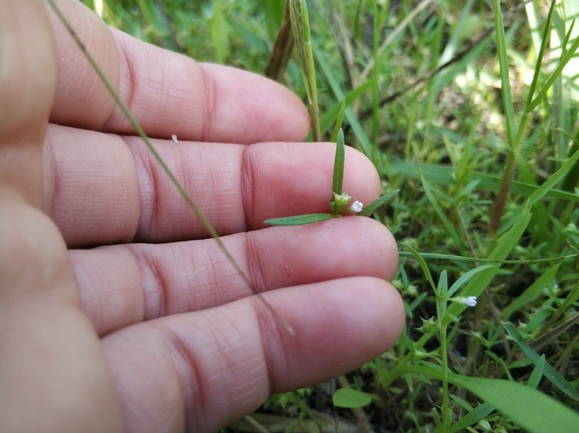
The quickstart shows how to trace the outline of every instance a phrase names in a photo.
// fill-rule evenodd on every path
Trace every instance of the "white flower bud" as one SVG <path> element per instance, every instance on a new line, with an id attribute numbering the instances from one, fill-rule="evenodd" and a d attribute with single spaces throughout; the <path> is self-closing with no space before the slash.
<path id="1" fill-rule="evenodd" d="M 475 296 L 468 296 L 470 297 L 462 298 L 461 301 L 465 306 L 471 307 L 475 307 L 477 303 L 477 297 Z"/>
<path id="2" fill-rule="evenodd" d="M 350 207 L 350 210 L 355 213 L 362 211 L 363 207 L 363 203 L 360 203 L 362 202 L 355 200 Z"/>

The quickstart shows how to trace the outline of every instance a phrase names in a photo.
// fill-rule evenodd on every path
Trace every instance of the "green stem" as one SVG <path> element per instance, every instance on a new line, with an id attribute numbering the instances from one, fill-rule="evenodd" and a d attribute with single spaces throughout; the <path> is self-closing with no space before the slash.
<path id="1" fill-rule="evenodd" d="M 311 41 L 311 34 L 306 0 L 288 0 L 290 7 L 290 14 L 293 34 L 296 48 L 297 48 L 300 62 L 300 69 L 306 90 L 309 106 L 311 124 L 313 141 L 316 142 L 321 140 L 319 120 L 319 114 L 315 66 Z"/>
<path id="2" fill-rule="evenodd" d="M 505 169 L 502 176 L 501 181 L 493 209 L 489 226 L 491 238 L 494 238 L 500 224 L 500 220 L 507 200 L 511 184 L 514 177 L 518 156 L 525 136 L 530 119 L 530 113 L 525 112 L 521 118 L 514 141 L 510 147 L 505 164 Z"/>
<path id="3" fill-rule="evenodd" d="M 448 432 L 451 424 L 451 415 L 449 405 L 448 374 L 448 358 L 447 343 L 446 326 L 442 326 L 440 331 L 441 347 L 442 369 L 442 383 L 443 387 L 442 404 L 442 415 L 443 421 L 442 428 L 443 433 Z"/>
<path id="4" fill-rule="evenodd" d="M 88 60 L 91 65 L 123 113 L 137 132 L 162 168 L 176 187 L 183 198 L 187 203 L 209 233 L 215 240 L 221 250 L 228 260 L 233 266 L 244 282 L 261 301 L 272 314 L 284 327 L 291 335 L 295 335 L 295 332 L 289 324 L 265 299 L 245 274 L 226 247 L 209 221 L 197 206 L 184 187 L 171 170 L 162 158 L 142 128 L 126 106 L 83 43 L 62 12 L 52 0 L 48 0 L 49 4 L 63 24 L 67 29 Z"/>
<path id="5" fill-rule="evenodd" d="M 309 18 L 307 9 L 306 0 L 301 0 L 303 27 L 303 31 L 305 72 L 307 77 L 307 84 L 309 88 L 310 96 L 310 113 L 313 141 L 317 142 L 321 141 L 320 127 L 319 122 L 319 111 L 317 89 L 317 85 L 315 73 L 315 66 L 312 46 L 311 41 L 311 34 L 309 22 Z"/>

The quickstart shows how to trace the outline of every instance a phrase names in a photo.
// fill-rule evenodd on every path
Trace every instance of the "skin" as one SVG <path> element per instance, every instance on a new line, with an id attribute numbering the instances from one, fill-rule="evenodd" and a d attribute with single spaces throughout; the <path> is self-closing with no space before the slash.
<path id="1" fill-rule="evenodd" d="M 307 135 L 309 123 L 305 108 L 291 92 L 277 84 L 247 72 L 195 61 L 148 45 L 108 28 L 79 2 L 59 1 L 59 5 L 167 162 L 221 235 L 230 252 L 265 298 L 295 329 L 296 337 L 288 333 L 241 280 L 182 199 L 112 101 L 68 33 L 47 8 L 36 0 L 1 0 L 0 13 L 0 431 L 212 432 L 256 409 L 270 394 L 315 384 L 351 370 L 383 353 L 397 340 L 404 323 L 403 305 L 397 291 L 388 283 L 397 268 L 396 242 L 384 226 L 368 218 L 348 217 L 302 227 L 264 227 L 264 219 L 302 213 L 327 212 L 331 186 L 334 144 L 299 144 Z M 347 149 L 344 188 L 365 204 L 379 195 L 379 178 L 371 162 L 351 148 Z"/>

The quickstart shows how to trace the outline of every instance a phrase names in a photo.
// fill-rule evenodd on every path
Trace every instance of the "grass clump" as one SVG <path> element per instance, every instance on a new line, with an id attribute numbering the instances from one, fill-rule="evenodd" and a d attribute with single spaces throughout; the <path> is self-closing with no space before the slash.
<path id="1" fill-rule="evenodd" d="M 369 156 L 383 177 L 383 194 L 400 189 L 391 205 L 375 210 L 373 217 L 387 226 L 399 240 L 402 259 L 395 283 L 405 299 L 408 325 L 401 339 L 390 351 L 340 380 L 340 387 L 356 390 L 337 412 L 343 426 L 356 425 L 376 431 L 415 432 L 495 431 L 574 432 L 579 428 L 579 308 L 578 223 L 579 137 L 576 55 L 578 45 L 575 5 L 570 1 L 517 3 L 509 9 L 498 1 L 409 1 L 292 2 L 308 9 L 313 66 L 304 69 L 307 55 L 295 56 L 280 75 L 286 85 L 319 108 L 319 136 L 330 140 L 341 123 L 346 140 Z M 146 40 L 203 60 L 214 60 L 263 73 L 284 17 L 285 1 L 212 2 L 104 0 L 104 18 L 113 25 Z M 237 424 L 229 430 L 259 431 L 253 421 L 270 431 L 279 423 L 289 431 L 333 431 L 332 418 L 320 414 L 334 410 L 328 387 L 322 386 L 271 398 L 266 408 L 277 415 L 254 414 L 251 422 Z M 371 403 L 355 409 L 355 395 L 370 396 Z"/>

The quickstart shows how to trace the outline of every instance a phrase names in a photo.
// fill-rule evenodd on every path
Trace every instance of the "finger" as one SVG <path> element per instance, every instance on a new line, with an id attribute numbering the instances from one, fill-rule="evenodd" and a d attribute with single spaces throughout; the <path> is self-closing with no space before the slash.
<path id="1" fill-rule="evenodd" d="M 103 341 L 119 390 L 128 431 L 151 432 L 186 430 L 200 432 L 214 431 L 256 409 L 273 392 L 282 392 L 318 383 L 349 371 L 381 354 L 395 342 L 403 327 L 404 311 L 400 297 L 394 288 L 383 280 L 365 277 L 338 280 L 267 293 L 267 299 L 295 329 L 296 337 L 287 333 L 253 297 L 203 312 L 178 315 L 133 326 L 106 337 Z"/>
<path id="2" fill-rule="evenodd" d="M 42 179 L 41 163 L 42 145 L 47 119 L 55 89 L 56 67 L 54 60 L 54 47 L 44 9 L 33 2 L 6 1 L 1 3 L 0 18 L 0 187 L 17 193 L 25 200 L 35 206 L 39 206 L 42 195 L 41 183 Z"/>
<path id="3" fill-rule="evenodd" d="M 149 136 L 169 138 L 174 134 L 184 140 L 250 143 L 261 141 L 302 141 L 307 135 L 310 120 L 302 102 L 287 89 L 277 83 L 254 74 L 222 66 L 198 63 L 187 57 L 149 45 L 119 31 L 111 30 L 91 11 L 79 2 L 60 0 L 59 4 L 78 35 L 144 130 Z M 101 83 L 81 50 L 58 19 L 52 14 L 52 19 L 57 46 L 59 71 L 56 97 L 50 121 L 60 124 L 115 133 L 132 134 L 134 130 Z"/>
<path id="4" fill-rule="evenodd" d="M 139 139 L 133 137 L 121 138 L 115 135 L 84 131 L 52 124 L 48 131 L 44 152 L 44 208 L 57 224 L 69 246 L 95 245 L 136 240 L 148 242 L 164 242 L 207 237 L 207 230 L 194 214 L 152 155 Z M 221 235 L 263 227 L 265 219 L 305 213 L 329 212 L 335 144 L 311 144 L 265 143 L 248 146 L 154 140 L 157 149 L 201 210 Z M 372 202 L 379 195 L 379 176 L 370 161 L 352 148 L 347 148 L 344 181 L 344 189 L 364 203 Z"/>
<path id="5" fill-rule="evenodd" d="M 121 245 L 95 249 L 71 251 L 70 256 L 80 286 L 83 308 L 91 319 L 100 336 L 132 324 L 168 315 L 201 310 L 224 304 L 252 294 L 251 290 L 227 260 L 213 239 L 160 245 L 138 244 Z M 278 227 L 224 237 L 223 242 L 257 289 L 263 291 L 339 278 L 367 276 L 390 280 L 396 271 L 398 256 L 394 239 L 382 224 L 368 218 L 342 218 L 318 224 L 294 227 Z"/>
<path id="6" fill-rule="evenodd" d="M 2 0 L 0 4 L 0 366 L 0 431 L 84 431 L 88 425 L 95 430 L 117 432 L 122 426 L 120 407 L 102 348 L 90 322 L 80 309 L 80 296 L 64 243 L 52 221 L 37 209 L 42 198 L 42 143 L 54 92 L 56 77 L 53 41 L 43 2 L 19 0 Z"/>

